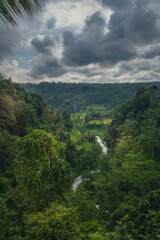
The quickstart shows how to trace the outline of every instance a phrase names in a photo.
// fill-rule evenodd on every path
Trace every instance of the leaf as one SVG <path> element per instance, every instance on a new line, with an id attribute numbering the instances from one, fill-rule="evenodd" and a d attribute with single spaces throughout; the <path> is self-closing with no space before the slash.
<path id="1" fill-rule="evenodd" d="M 45 2 L 45 0 L 1 0 L 0 3 L 0 17 L 4 22 L 8 22 L 12 24 L 13 25 L 17 24 L 17 18 L 19 17 L 23 17 L 25 13 L 28 15 L 30 15 L 34 13 L 37 9 L 41 9 Z"/>

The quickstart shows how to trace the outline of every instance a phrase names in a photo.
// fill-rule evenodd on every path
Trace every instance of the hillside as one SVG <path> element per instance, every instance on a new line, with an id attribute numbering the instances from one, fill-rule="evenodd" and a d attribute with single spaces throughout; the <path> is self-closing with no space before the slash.
<path id="1" fill-rule="evenodd" d="M 20 85 L 30 92 L 34 92 L 42 96 L 45 102 L 53 109 L 66 109 L 72 112 L 77 112 L 85 110 L 87 106 L 96 104 L 100 105 L 104 105 L 107 109 L 111 109 L 119 105 L 127 100 L 132 98 L 140 87 L 144 87 L 148 88 L 154 85 L 160 89 L 160 83 L 158 82 L 142 83 L 138 83 L 110 84 L 109 83 L 105 84 L 95 84 L 77 83 L 79 84 L 73 83 L 63 83 L 59 82 L 59 83 L 52 82 L 52 83 L 43 82 L 39 84 L 30 84 L 32 83 L 24 84 Z"/>
<path id="2" fill-rule="evenodd" d="M 98 179 L 93 181 L 90 186 L 90 189 L 94 189 L 94 194 L 96 201 L 100 208 L 104 217 L 104 223 L 107 229 L 113 231 L 114 239 L 127 239 L 144 240 L 142 239 L 154 240 L 159 239 L 160 215 L 160 193 L 159 189 L 160 181 L 160 95 L 156 87 L 154 86 L 148 89 L 141 88 L 133 99 L 122 105 L 118 108 L 116 110 L 111 123 L 107 128 L 105 139 L 109 147 L 107 159 L 101 163 L 101 167 L 99 167 L 101 175 Z"/>
<path id="3" fill-rule="evenodd" d="M 160 235 L 160 193 L 159 189 L 160 179 L 160 94 L 156 86 L 148 88 L 140 88 L 134 97 L 116 108 L 114 112 L 106 111 L 105 107 L 94 105 L 86 110 L 69 115 L 68 111 L 58 107 L 60 115 L 47 107 L 43 102 L 40 96 L 33 93 L 29 93 L 9 79 L 0 79 L 0 239 L 39 240 L 133 240 L 158 240 Z M 95 135 L 99 135 L 108 145 L 108 154 L 104 155 L 99 144 L 95 141 Z M 75 192 L 71 188 L 73 181 L 80 174 L 84 180 Z"/>

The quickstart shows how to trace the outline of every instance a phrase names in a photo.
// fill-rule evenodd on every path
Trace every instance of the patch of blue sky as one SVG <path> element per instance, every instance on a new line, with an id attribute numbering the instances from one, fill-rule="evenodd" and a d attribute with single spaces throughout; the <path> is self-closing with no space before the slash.
<path id="1" fill-rule="evenodd" d="M 55 28 L 56 20 L 54 18 L 50 18 L 49 20 L 48 18 L 47 24 L 47 28 L 50 30 L 54 28 Z"/>
<path id="2" fill-rule="evenodd" d="M 14 56 L 14 59 L 18 61 L 19 65 L 19 67 L 26 69 L 29 69 L 31 65 L 31 62 L 33 58 L 33 51 L 31 47 L 22 47 L 18 49 L 17 48 L 16 55 L 16 59 Z"/>

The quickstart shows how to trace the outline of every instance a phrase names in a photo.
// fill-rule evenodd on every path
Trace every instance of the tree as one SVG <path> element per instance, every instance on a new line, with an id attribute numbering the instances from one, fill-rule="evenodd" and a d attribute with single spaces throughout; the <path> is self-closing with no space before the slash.
<path id="1" fill-rule="evenodd" d="M 61 240 L 80 240 L 81 238 L 80 230 L 79 226 L 77 222 L 77 217 L 75 213 L 75 209 L 71 208 L 68 208 L 62 205 L 60 205 L 56 203 L 52 203 L 51 207 L 47 209 L 43 212 L 39 212 L 35 214 L 32 214 L 28 216 L 26 221 L 27 225 L 27 239 L 32 240 L 34 239 L 39 240 Z"/>
<path id="2" fill-rule="evenodd" d="M 23 17 L 25 12 L 28 15 L 34 14 L 32 13 L 36 11 L 36 10 L 41 8 L 45 1 L 46 0 L 1 0 L 0 3 L 0 17 L 4 22 L 8 22 L 14 25 L 17 23 L 17 17 Z"/>
<path id="3" fill-rule="evenodd" d="M 15 174 L 18 185 L 20 191 L 24 197 L 24 201 L 26 202 L 30 209 L 43 209 L 48 206 L 49 203 L 63 195 L 70 185 L 70 181 L 71 169 L 69 164 L 65 161 L 60 158 L 60 148 L 58 143 L 52 135 L 45 132 L 41 130 L 36 130 L 24 137 L 18 140 L 17 155 L 15 162 Z"/>
<path id="4" fill-rule="evenodd" d="M 11 175 L 13 170 L 12 168 L 12 164 L 13 160 L 15 157 L 16 156 L 15 143 L 17 141 L 17 137 L 10 134 L 9 134 L 7 130 L 1 130 L 0 128 L 0 173 L 3 174 L 4 174 L 7 169 L 7 172 L 11 171 Z"/>
<path id="5" fill-rule="evenodd" d="M 7 217 L 8 210 L 6 205 L 3 199 L 1 197 L 0 200 L 0 240 L 2 240 L 6 239 L 8 230 L 9 230 L 8 227 L 8 215 Z"/>

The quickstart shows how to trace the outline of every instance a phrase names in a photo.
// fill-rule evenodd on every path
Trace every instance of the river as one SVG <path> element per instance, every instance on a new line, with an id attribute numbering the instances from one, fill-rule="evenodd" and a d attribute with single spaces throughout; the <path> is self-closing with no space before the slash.
<path id="1" fill-rule="evenodd" d="M 82 176 L 81 175 L 77 177 L 74 181 L 72 185 L 72 189 L 75 191 L 78 187 L 83 181 Z M 107 148 L 104 143 L 99 136 L 96 136 L 96 141 L 99 143 L 102 148 L 102 154 L 103 152 L 106 156 L 107 152 Z M 99 170 L 95 171 L 90 172 L 93 173 L 99 171 Z"/>
<path id="2" fill-rule="evenodd" d="M 100 145 L 102 148 L 102 154 L 103 152 L 106 156 L 107 152 L 107 148 L 104 143 L 99 136 L 96 136 L 97 141 Z"/>

